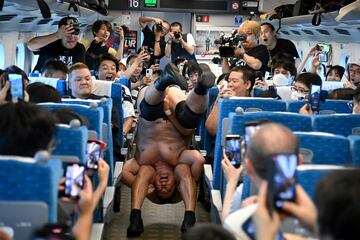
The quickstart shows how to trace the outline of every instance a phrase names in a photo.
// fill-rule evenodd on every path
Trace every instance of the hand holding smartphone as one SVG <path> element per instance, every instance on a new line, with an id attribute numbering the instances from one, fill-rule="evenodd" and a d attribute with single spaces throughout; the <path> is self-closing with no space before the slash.
<path id="1" fill-rule="evenodd" d="M 285 201 L 295 201 L 296 197 L 296 170 L 298 163 L 298 158 L 297 154 L 279 154 L 271 156 L 268 161 L 268 198 L 267 196 L 268 204 L 268 208 L 271 213 L 273 208 L 279 211 L 283 211 L 282 207 Z"/>
<path id="2" fill-rule="evenodd" d="M 225 153 L 227 157 L 231 163 L 235 168 L 239 168 L 241 165 L 241 139 L 240 135 L 226 135 L 225 140 Z"/>
<path id="3" fill-rule="evenodd" d="M 8 76 L 10 84 L 10 90 L 7 96 L 7 100 L 9 101 L 16 102 L 19 100 L 23 100 L 24 98 L 24 88 L 22 75 L 18 74 L 8 74 Z"/>
<path id="4" fill-rule="evenodd" d="M 86 164 L 87 169 L 97 170 L 98 168 L 98 161 L 101 155 L 101 151 L 105 148 L 106 144 L 104 142 L 95 140 L 89 140 L 87 144 L 87 166 Z"/>
<path id="5" fill-rule="evenodd" d="M 309 103 L 311 110 L 315 112 L 319 112 L 320 102 L 321 85 L 311 85 L 311 89 L 309 97 Z"/>
<path id="6" fill-rule="evenodd" d="M 79 199 L 79 196 L 80 192 L 84 185 L 84 177 L 85 167 L 80 164 L 76 163 L 71 163 L 66 166 L 64 177 L 65 175 L 65 187 L 63 192 L 59 192 L 61 196 L 69 197 L 71 199 Z"/>

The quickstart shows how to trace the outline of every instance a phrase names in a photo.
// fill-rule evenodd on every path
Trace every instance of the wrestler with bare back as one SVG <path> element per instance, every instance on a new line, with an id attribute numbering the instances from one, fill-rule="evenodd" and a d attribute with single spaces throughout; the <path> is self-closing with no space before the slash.
<path id="1" fill-rule="evenodd" d="M 141 217 L 141 208 L 145 197 L 158 204 L 175 203 L 184 200 L 185 214 L 181 229 L 183 232 L 195 224 L 196 186 L 195 180 L 201 175 L 204 162 L 204 158 L 198 151 L 189 149 L 192 133 L 199 123 L 203 114 L 206 110 L 208 103 L 207 89 L 213 85 L 215 78 L 207 66 L 203 66 L 204 70 L 203 78 L 191 92 L 186 96 L 177 86 L 185 89 L 187 85 L 186 79 L 181 76 L 175 65 L 169 63 L 160 77 L 155 83 L 142 91 L 138 96 L 140 113 L 138 124 L 137 143 L 137 148 L 134 159 L 126 161 L 122 173 L 122 182 L 132 188 L 132 195 L 130 223 L 127 233 L 129 237 L 139 236 L 143 231 L 143 223 Z"/>

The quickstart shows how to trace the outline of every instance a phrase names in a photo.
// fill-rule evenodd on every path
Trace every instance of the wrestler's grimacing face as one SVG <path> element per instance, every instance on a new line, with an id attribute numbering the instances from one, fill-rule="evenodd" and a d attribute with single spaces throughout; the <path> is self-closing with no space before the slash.
<path id="1" fill-rule="evenodd" d="M 155 178 L 155 188 L 157 195 L 161 198 L 170 198 L 173 194 L 175 190 L 176 186 L 175 185 L 175 180 L 173 172 L 171 168 L 163 167 L 165 168 L 161 168 L 161 171 L 158 171 Z"/>

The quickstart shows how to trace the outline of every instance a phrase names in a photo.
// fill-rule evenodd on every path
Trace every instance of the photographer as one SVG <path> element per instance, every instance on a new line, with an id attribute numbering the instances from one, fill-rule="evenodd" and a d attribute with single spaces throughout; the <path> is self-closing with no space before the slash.
<path id="1" fill-rule="evenodd" d="M 27 43 L 27 47 L 36 55 L 40 55 L 38 61 L 34 69 L 40 71 L 47 60 L 51 58 L 57 59 L 62 61 L 68 66 L 77 62 L 84 62 L 85 58 L 85 49 L 84 45 L 78 42 L 80 32 L 79 23 L 77 19 L 73 17 L 63 17 L 59 22 L 58 26 L 58 30 L 54 33 L 47 35 L 34 37 Z"/>
<path id="2" fill-rule="evenodd" d="M 230 69 L 236 66 L 247 66 L 256 71 L 260 71 L 264 77 L 266 71 L 269 59 L 269 54 L 266 46 L 258 44 L 261 29 L 260 25 L 256 21 L 248 20 L 241 24 L 238 31 L 239 35 L 246 34 L 246 39 L 241 41 L 241 48 L 235 48 L 234 53 L 235 59 L 229 64 L 228 59 L 224 57 L 222 61 L 223 67 L 223 73 L 228 73 Z"/>
<path id="3" fill-rule="evenodd" d="M 165 37 L 168 32 L 169 32 L 170 26 L 168 22 L 159 18 L 152 17 L 148 16 L 141 16 L 139 19 L 139 23 L 142 29 L 142 31 L 144 35 L 144 40 L 142 44 L 142 46 L 147 46 L 149 52 L 150 52 L 151 56 L 150 61 L 150 65 L 154 64 L 155 59 L 159 59 L 163 57 L 165 54 L 165 44 L 166 46 Z M 151 21 L 152 22 L 156 23 L 154 24 L 152 31 L 148 25 Z"/>
<path id="4" fill-rule="evenodd" d="M 102 56 L 108 53 L 114 56 L 120 61 L 123 57 L 123 50 L 125 38 L 124 37 L 124 32 L 123 27 L 116 26 L 112 29 L 111 23 L 105 20 L 98 20 L 94 22 L 92 27 L 92 31 L 94 38 L 86 52 L 86 56 L 85 61 L 86 65 L 88 66 L 90 70 L 97 70 L 98 62 Z M 120 42 L 117 51 L 113 48 L 106 46 L 106 43 L 109 37 L 112 30 L 120 36 Z"/>
<path id="5" fill-rule="evenodd" d="M 165 51 L 165 55 L 168 57 L 172 56 L 171 57 L 171 62 L 174 63 L 179 58 L 184 58 L 188 60 L 195 60 L 196 62 L 195 54 L 195 50 L 196 46 L 195 41 L 191 33 L 183 34 L 182 31 L 182 25 L 178 22 L 173 22 L 170 27 L 170 35 L 166 45 Z"/>

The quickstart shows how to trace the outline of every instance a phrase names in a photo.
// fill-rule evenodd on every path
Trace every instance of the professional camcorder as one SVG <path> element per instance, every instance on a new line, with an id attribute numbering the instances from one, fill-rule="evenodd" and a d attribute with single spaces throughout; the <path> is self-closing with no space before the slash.
<path id="1" fill-rule="evenodd" d="M 233 46 L 231 45 L 236 45 L 241 41 L 247 40 L 246 39 L 247 35 L 245 34 L 243 34 L 239 35 L 237 30 L 233 30 L 230 36 L 225 36 L 225 35 L 222 31 L 222 33 L 219 38 L 214 40 L 215 45 L 216 44 L 225 45 Z"/>

